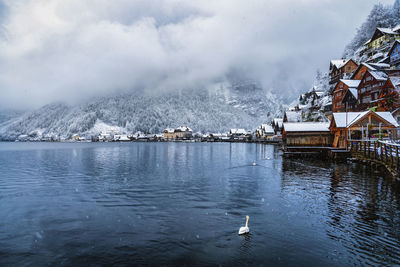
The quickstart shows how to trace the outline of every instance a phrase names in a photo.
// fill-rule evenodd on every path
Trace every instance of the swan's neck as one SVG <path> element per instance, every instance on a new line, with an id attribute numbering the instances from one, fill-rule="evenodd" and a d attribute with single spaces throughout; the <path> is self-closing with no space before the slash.
<path id="1" fill-rule="evenodd" d="M 246 225 L 244 226 L 248 227 L 249 217 L 247 215 L 246 220 Z"/>

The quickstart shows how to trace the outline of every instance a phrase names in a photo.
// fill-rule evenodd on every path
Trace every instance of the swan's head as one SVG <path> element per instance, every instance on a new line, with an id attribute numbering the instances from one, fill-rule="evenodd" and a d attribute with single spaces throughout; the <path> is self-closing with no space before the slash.
<path id="1" fill-rule="evenodd" d="M 246 219 L 247 220 L 249 220 L 249 216 L 247 214 Z"/>

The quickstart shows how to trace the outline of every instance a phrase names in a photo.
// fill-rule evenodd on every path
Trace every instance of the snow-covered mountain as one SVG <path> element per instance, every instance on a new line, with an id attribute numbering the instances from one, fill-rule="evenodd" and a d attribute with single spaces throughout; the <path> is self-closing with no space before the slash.
<path id="1" fill-rule="evenodd" d="M 5 122 L 0 122 L 0 140 L 14 140 L 21 136 L 29 135 L 29 139 L 68 139 L 74 134 L 89 136 L 97 135 L 102 131 L 117 128 L 122 133 L 135 133 L 139 131 L 146 133 L 159 133 L 168 127 L 176 127 L 182 125 L 187 125 L 195 131 L 204 132 L 226 131 L 235 127 L 253 129 L 260 124 L 271 121 L 274 116 L 279 116 L 284 108 L 281 99 L 270 93 L 266 93 L 262 88 L 254 83 L 246 82 L 232 84 L 219 84 L 207 89 L 195 90 L 183 90 L 179 92 L 166 92 L 155 95 L 133 93 L 110 97 L 100 97 L 87 103 L 73 106 L 60 103 L 49 104 L 37 110 L 28 112 Z"/>

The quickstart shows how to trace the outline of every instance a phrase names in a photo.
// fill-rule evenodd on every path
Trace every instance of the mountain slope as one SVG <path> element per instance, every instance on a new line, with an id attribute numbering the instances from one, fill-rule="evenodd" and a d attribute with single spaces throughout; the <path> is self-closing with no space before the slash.
<path id="1" fill-rule="evenodd" d="M 207 132 L 226 131 L 230 128 L 239 127 L 252 129 L 263 123 L 270 121 L 273 117 L 280 114 L 283 107 L 281 100 L 270 93 L 265 93 L 259 86 L 252 84 L 238 84 L 231 86 L 221 86 L 207 90 L 185 90 L 181 92 L 167 93 L 156 95 L 149 95 L 134 93 L 111 97 L 98 98 L 88 103 L 74 106 L 58 103 L 47 105 L 37 110 L 24 114 L 16 119 L 0 124 L 0 140 L 14 140 L 23 135 L 28 135 L 30 140 L 35 140 L 44 138 L 68 139 L 74 134 L 89 136 L 97 135 L 103 129 L 110 127 L 119 127 L 120 132 L 135 133 L 139 131 L 147 133 L 159 133 L 168 127 L 176 127 L 182 125 L 189 125 L 194 131 Z"/>

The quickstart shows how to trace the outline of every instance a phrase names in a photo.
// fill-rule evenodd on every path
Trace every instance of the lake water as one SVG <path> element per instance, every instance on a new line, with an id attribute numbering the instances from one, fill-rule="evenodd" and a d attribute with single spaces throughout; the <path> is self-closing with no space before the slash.
<path id="1" fill-rule="evenodd" d="M 278 149 L 271 145 L 213 143 L 0 143 L 0 266 L 33 265 L 163 265 L 243 265 L 304 266 L 389 265 L 400 264 L 400 185 L 384 175 L 357 164 L 333 164 L 321 161 L 282 159 Z M 239 227 L 245 225 L 245 215 L 250 215 L 250 235 L 238 236 Z"/>

